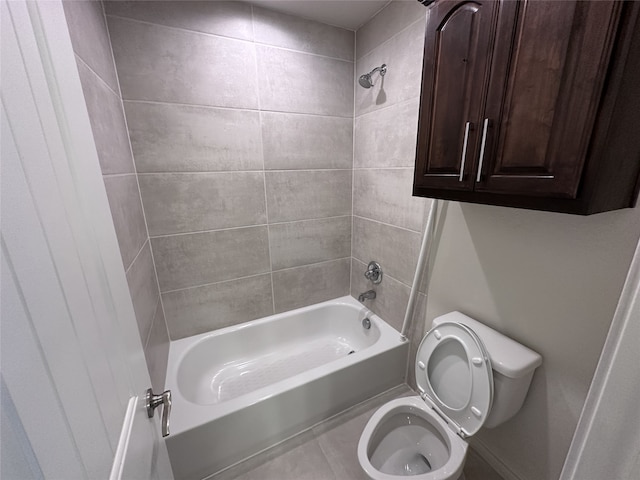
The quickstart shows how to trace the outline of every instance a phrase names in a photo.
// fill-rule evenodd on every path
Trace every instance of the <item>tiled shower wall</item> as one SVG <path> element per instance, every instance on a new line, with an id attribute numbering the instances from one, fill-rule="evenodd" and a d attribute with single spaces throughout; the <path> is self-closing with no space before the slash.
<path id="1" fill-rule="evenodd" d="M 351 248 L 354 75 L 354 32 L 272 12 L 240 2 L 182 2 L 107 2 L 105 6 L 156 269 L 170 337 L 177 339 L 348 294 Z"/>
<path id="2" fill-rule="evenodd" d="M 429 200 L 412 196 L 412 190 L 422 65 L 422 56 L 425 21 L 425 8 L 417 2 L 393 1 L 356 32 L 356 76 L 385 63 L 388 71 L 382 79 L 374 74 L 374 87 L 365 89 L 357 85 L 355 98 L 353 219 L 351 292 L 354 297 L 373 286 L 362 276 L 370 259 L 378 261 L 384 272 L 383 282 L 375 288 L 378 298 L 365 302 L 369 307 L 396 328 L 401 329 L 408 301 L 420 247 L 424 216 Z M 412 323 L 414 329 L 409 366 L 414 362 L 416 348 L 422 336 L 423 312 L 418 308 Z M 414 377 L 411 368 L 407 380 L 414 384 Z M 418 297 L 420 307 L 424 305 L 424 294 Z"/>
<path id="3" fill-rule="evenodd" d="M 131 152 L 118 81 L 115 68 L 102 3 L 97 1 L 64 1 L 64 8 L 92 128 L 104 181 L 136 317 L 139 331 L 153 387 L 157 391 L 163 389 L 167 362 L 169 339 L 161 305 L 157 279 L 141 202 L 137 176 Z"/>

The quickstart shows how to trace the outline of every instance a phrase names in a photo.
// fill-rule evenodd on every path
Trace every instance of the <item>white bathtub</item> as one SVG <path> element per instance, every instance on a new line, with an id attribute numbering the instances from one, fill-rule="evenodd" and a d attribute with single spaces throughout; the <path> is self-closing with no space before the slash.
<path id="1" fill-rule="evenodd" d="M 173 403 L 170 422 L 171 434 L 166 440 L 176 479 L 202 479 L 246 458 L 378 393 L 402 383 L 406 364 L 408 344 L 401 341 L 398 332 L 350 296 L 333 300 L 200 335 L 171 342 L 166 387 L 172 391 Z M 367 316 L 371 321 L 371 329 L 364 329 L 361 322 Z"/>

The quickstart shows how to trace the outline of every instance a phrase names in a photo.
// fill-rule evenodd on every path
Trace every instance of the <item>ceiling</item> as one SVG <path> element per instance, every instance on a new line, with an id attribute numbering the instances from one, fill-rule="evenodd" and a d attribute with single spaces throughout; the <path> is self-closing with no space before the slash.
<path id="1" fill-rule="evenodd" d="M 274 10 L 344 28 L 351 30 L 355 30 L 365 23 L 387 4 L 391 0 L 249 0 L 253 3 Z"/>

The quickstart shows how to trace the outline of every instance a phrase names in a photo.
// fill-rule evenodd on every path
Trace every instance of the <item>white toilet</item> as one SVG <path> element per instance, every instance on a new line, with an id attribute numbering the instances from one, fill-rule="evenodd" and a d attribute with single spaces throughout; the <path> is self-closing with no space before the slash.
<path id="1" fill-rule="evenodd" d="M 424 337 L 417 351 L 415 373 L 420 396 L 401 398 L 389 402 L 376 411 L 365 427 L 358 445 L 358 459 L 366 474 L 374 480 L 392 480 L 410 475 L 416 480 L 455 480 L 464 478 L 462 473 L 468 446 L 464 439 L 474 434 L 482 427 L 492 428 L 513 417 L 520 409 L 526 396 L 534 371 L 543 362 L 540 355 L 502 334 L 459 312 L 453 312 L 434 319 L 432 328 Z"/>

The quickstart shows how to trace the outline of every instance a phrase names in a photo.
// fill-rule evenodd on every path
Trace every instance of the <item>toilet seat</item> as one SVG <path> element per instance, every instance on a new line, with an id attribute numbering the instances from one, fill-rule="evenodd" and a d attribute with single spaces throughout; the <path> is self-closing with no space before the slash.
<path id="1" fill-rule="evenodd" d="M 465 438 L 474 434 L 481 428 L 490 412 L 493 399 L 493 375 L 489 356 L 482 342 L 473 330 L 464 325 L 453 322 L 444 322 L 428 332 L 423 339 L 417 351 L 415 372 L 417 385 L 421 395 L 426 402 L 452 423 L 456 433 Z"/>

